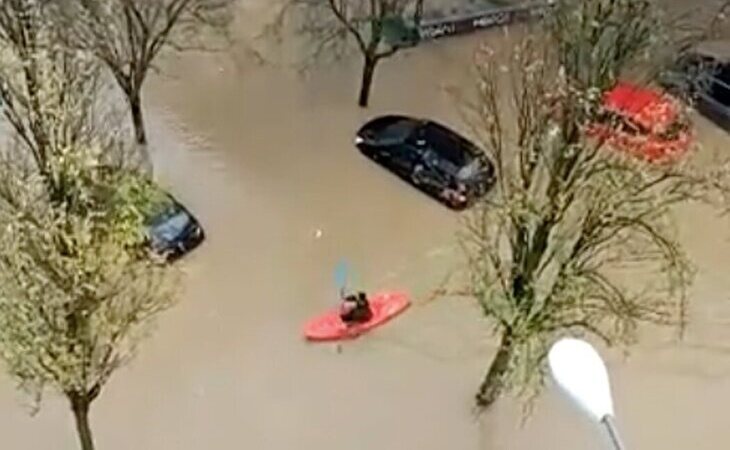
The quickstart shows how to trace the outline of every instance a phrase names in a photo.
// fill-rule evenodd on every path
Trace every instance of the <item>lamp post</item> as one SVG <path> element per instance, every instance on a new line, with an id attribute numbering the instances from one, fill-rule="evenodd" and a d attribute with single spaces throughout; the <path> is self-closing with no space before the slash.
<path id="1" fill-rule="evenodd" d="M 616 427 L 609 378 L 605 364 L 595 349 L 588 343 L 582 340 L 570 338 L 564 338 L 554 343 L 548 354 L 548 361 L 553 376 L 559 386 L 579 408 L 592 419 L 605 428 L 610 438 L 615 450 L 625 450 Z"/>

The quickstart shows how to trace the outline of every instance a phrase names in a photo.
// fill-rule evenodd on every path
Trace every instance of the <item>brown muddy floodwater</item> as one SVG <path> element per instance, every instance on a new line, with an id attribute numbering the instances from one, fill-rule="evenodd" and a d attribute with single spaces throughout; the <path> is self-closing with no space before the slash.
<path id="1" fill-rule="evenodd" d="M 572 450 L 601 448 L 594 429 L 550 389 L 537 403 L 533 417 L 522 427 L 519 406 L 508 398 L 479 420 L 471 414 L 472 396 L 493 349 L 488 326 L 469 302 L 446 299 L 425 303 L 426 296 L 459 261 L 454 236 L 459 217 L 360 156 L 352 145 L 353 132 L 370 116 L 392 111 L 434 118 L 465 131 L 444 88 L 467 80 L 470 54 L 479 39 L 494 39 L 494 34 L 426 46 L 385 62 L 378 71 L 371 109 L 362 111 L 354 106 L 358 65 L 323 67 L 305 81 L 281 67 L 245 67 L 239 55 L 194 55 L 165 64 L 166 77 L 152 79 L 147 89 L 148 117 L 160 179 L 197 214 L 208 231 L 209 241 L 187 260 L 187 290 L 179 306 L 166 315 L 134 364 L 116 374 L 93 410 L 93 426 L 101 450 L 198 450 L 202 449 L 303 450 Z M 693 295 L 693 322 L 686 342 L 679 344 L 652 333 L 628 360 L 608 352 L 619 419 L 629 449 L 727 449 L 730 436 L 725 413 L 730 394 L 730 294 L 728 230 L 704 211 L 691 210 L 682 217 L 683 233 L 701 269 Z M 306 345 L 299 336 L 302 321 L 336 303 L 333 268 L 341 258 L 348 259 L 364 289 L 403 288 L 414 294 L 416 306 L 391 324 L 337 351 L 333 345 Z M 37 417 L 30 418 L 10 383 L 0 385 L 0 448 L 13 450 L 76 449 L 75 435 L 65 403 L 51 397 Z M 725 135 L 702 122 L 706 145 L 718 148 L 729 145 Z"/>

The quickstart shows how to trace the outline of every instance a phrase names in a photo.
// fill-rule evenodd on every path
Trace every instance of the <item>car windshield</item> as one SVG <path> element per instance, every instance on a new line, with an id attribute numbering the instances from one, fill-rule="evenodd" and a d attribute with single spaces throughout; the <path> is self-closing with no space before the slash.
<path id="1" fill-rule="evenodd" d="M 460 167 L 469 163 L 471 159 L 469 151 L 473 146 L 467 141 L 454 134 L 454 133 L 440 126 L 433 123 L 429 123 L 419 129 L 419 138 L 424 140 L 442 157 L 446 159 L 454 165 Z"/>
<path id="2" fill-rule="evenodd" d="M 720 65 L 717 67 L 715 75 L 718 79 L 726 85 L 730 85 L 730 62 Z"/>
<path id="3" fill-rule="evenodd" d="M 190 217 L 184 210 L 180 209 L 170 208 L 163 214 L 152 221 L 151 230 L 152 238 L 157 240 L 169 242 L 174 240 L 183 232 L 190 222 Z"/>
<path id="4" fill-rule="evenodd" d="M 478 175 L 481 169 L 481 165 L 479 160 L 475 159 L 470 163 L 462 168 L 458 171 L 457 176 L 460 180 L 465 181 L 470 179 Z"/>
<path id="5" fill-rule="evenodd" d="M 417 125 L 417 123 L 411 120 L 403 119 L 404 120 L 399 120 L 388 125 L 381 130 L 382 135 L 384 138 L 402 141 L 406 140 L 414 131 Z"/>
<path id="6" fill-rule="evenodd" d="M 730 64 L 719 67 L 716 71 L 711 82 L 710 91 L 712 97 L 725 106 L 730 106 Z"/>

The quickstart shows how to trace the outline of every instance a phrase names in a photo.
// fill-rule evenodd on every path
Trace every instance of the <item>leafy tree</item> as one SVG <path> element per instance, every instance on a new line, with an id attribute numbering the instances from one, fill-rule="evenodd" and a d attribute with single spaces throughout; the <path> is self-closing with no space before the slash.
<path id="1" fill-rule="evenodd" d="M 376 68 L 379 62 L 394 55 L 403 48 L 417 44 L 418 38 L 417 27 L 421 19 L 424 0 L 289 0 L 279 19 L 280 23 L 286 16 L 293 17 L 298 34 L 304 34 L 311 42 L 313 50 L 309 56 L 310 60 L 328 59 L 339 59 L 352 49 L 353 42 L 363 58 L 363 66 L 358 101 L 360 107 L 367 107 Z M 273 28 L 279 31 L 281 23 Z"/>
<path id="2" fill-rule="evenodd" d="M 143 84 L 161 52 L 166 49 L 178 51 L 209 48 L 204 33 L 207 29 L 224 33 L 234 16 L 235 0 L 73 0 L 58 3 L 56 10 L 67 26 L 65 37 L 72 47 L 90 51 L 108 68 L 127 99 L 134 128 L 136 143 L 146 146 L 147 140 L 143 116 L 142 93 Z"/>
<path id="3" fill-rule="evenodd" d="M 156 314 L 171 305 L 174 270 L 160 263 L 143 245 L 145 236 L 142 226 L 145 204 L 152 195 L 150 182 L 131 171 L 131 157 L 105 112 L 100 109 L 101 93 L 96 60 L 83 53 L 69 50 L 61 42 L 62 31 L 49 2 L 7 1 L 0 4 L 0 60 L 0 96 L 3 102 L 3 113 L 15 140 L 0 150 L 0 354 L 9 372 L 17 379 L 21 387 L 38 398 L 47 387 L 65 395 L 71 404 L 83 450 L 93 449 L 88 411 L 112 373 L 132 356 L 142 333 Z"/>
<path id="4" fill-rule="evenodd" d="M 95 119 L 99 88 L 98 75 L 94 61 L 82 54 L 69 51 L 59 44 L 60 29 L 52 19 L 48 1 L 10 0 L 0 3 L 0 62 L 0 99 L 2 103 L 2 113 L 19 145 L 13 148 L 17 157 L 25 160 L 34 166 L 43 179 L 54 201 L 63 201 L 66 181 L 61 174 L 60 157 L 68 148 L 89 144 L 91 140 L 98 140 L 102 135 L 91 132 L 96 126 Z M 113 138 L 113 133 L 106 132 L 105 138 Z"/>
<path id="5" fill-rule="evenodd" d="M 18 381 L 20 388 L 40 401 L 42 393 L 49 389 L 66 396 L 74 416 L 82 450 L 92 450 L 94 446 L 89 418 L 90 407 L 114 372 L 131 358 L 155 317 L 173 303 L 176 274 L 173 268 L 149 253 L 143 245 L 143 213 L 136 202 L 128 201 L 136 197 L 147 198 L 148 182 L 132 174 L 99 170 L 98 166 L 100 150 L 95 148 L 73 148 L 63 155 L 64 172 L 72 182 L 68 185 L 66 200 L 61 204 L 50 200 L 42 176 L 10 159 L 2 160 L 0 171 L 0 355 L 10 374 Z"/>
<path id="6" fill-rule="evenodd" d="M 468 120 L 482 140 L 496 167 L 498 186 L 467 217 L 462 237 L 469 264 L 469 281 L 466 293 L 479 301 L 485 315 L 493 319 L 500 344 L 476 396 L 479 407 L 491 406 L 506 389 L 530 394 L 541 386 L 546 350 L 557 336 L 581 332 L 609 344 L 631 344 L 641 323 L 683 326 L 687 317 L 686 292 L 691 280 L 691 266 L 672 227 L 673 208 L 696 200 L 724 209 L 729 190 L 727 161 L 723 160 L 709 170 L 693 162 L 692 152 L 679 160 L 652 163 L 623 154 L 602 140 L 586 137 L 586 127 L 598 117 L 603 92 L 637 64 L 653 64 L 653 47 L 661 30 L 649 3 L 638 0 L 559 1 L 542 28 L 504 56 L 486 48 L 478 54 L 476 92 L 462 98 Z"/>

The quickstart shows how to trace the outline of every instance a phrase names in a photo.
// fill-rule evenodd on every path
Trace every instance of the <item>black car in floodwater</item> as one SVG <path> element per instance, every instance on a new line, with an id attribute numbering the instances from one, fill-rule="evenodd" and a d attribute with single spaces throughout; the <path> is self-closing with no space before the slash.
<path id="1" fill-rule="evenodd" d="M 364 125 L 356 134 L 355 144 L 363 154 L 394 172 L 428 194 L 443 202 L 453 209 L 464 209 L 487 192 L 494 183 L 494 166 L 481 149 L 460 135 L 444 126 L 429 120 L 413 118 L 399 115 L 388 115 L 375 118 Z"/>
<path id="2" fill-rule="evenodd" d="M 155 205 L 154 212 L 150 214 L 146 221 L 149 244 L 153 251 L 159 254 L 169 261 L 173 261 L 181 257 L 199 246 L 205 238 L 205 233 L 197 219 L 181 204 L 169 194 L 161 193 L 158 205 Z"/>
<path id="3" fill-rule="evenodd" d="M 689 98 L 698 111 L 721 127 L 730 133 L 730 41 L 714 41 L 712 42 L 704 42 L 687 54 L 680 58 L 672 69 L 662 75 L 660 81 L 668 89 Z"/>

